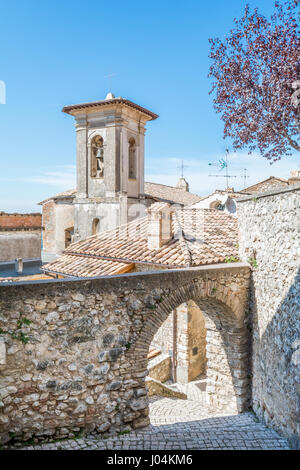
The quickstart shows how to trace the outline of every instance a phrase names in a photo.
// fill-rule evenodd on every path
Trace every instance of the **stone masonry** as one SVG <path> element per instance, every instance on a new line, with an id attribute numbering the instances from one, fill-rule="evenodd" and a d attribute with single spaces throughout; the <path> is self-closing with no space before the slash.
<path id="1" fill-rule="evenodd" d="M 41 257 L 41 244 L 42 222 L 42 217 L 40 213 L 21 214 L 19 213 L 10 213 L 0 212 L 0 261 L 9 261 L 18 258 L 29 259 Z"/>
<path id="2" fill-rule="evenodd" d="M 0 286 L 0 319 L 2 344 L 0 362 L 0 442 L 8 442 L 12 435 L 17 440 L 27 440 L 33 436 L 40 439 L 71 437 L 80 430 L 86 433 L 115 432 L 143 427 L 149 424 L 149 410 L 145 378 L 147 374 L 147 355 L 153 336 L 172 310 L 192 298 L 201 309 L 205 318 L 207 333 L 207 409 L 232 413 L 247 409 L 249 401 L 248 357 L 249 335 L 247 323 L 248 290 L 250 271 L 247 265 L 237 264 L 225 265 L 130 274 L 76 281 L 72 280 L 57 280 L 21 283 Z"/>
<path id="3" fill-rule="evenodd" d="M 240 255 L 243 260 L 251 263 L 253 267 L 251 290 L 252 339 L 252 363 L 253 385 L 252 391 L 253 409 L 260 418 L 290 439 L 292 446 L 299 447 L 300 427 L 300 281 L 299 270 L 300 248 L 300 219 L 299 215 L 300 203 L 300 184 L 283 189 L 244 198 L 238 202 L 238 216 L 240 228 Z"/>

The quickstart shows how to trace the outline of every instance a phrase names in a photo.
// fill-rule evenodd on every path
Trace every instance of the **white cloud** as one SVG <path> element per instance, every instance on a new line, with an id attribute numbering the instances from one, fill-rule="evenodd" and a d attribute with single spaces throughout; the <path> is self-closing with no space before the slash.
<path id="1" fill-rule="evenodd" d="M 76 186 L 76 167 L 73 165 L 62 165 L 60 166 L 55 166 L 49 169 L 44 171 L 40 171 L 36 174 L 32 174 L 31 176 L 13 177 L 0 178 L 1 181 L 14 182 L 18 182 L 38 184 L 53 186 L 62 189 L 70 189 Z"/>

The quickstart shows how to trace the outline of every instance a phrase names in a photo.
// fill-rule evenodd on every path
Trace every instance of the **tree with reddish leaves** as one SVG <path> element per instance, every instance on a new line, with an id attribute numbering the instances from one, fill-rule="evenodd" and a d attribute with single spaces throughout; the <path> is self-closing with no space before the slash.
<path id="1" fill-rule="evenodd" d="M 229 137 L 235 150 L 246 148 L 251 152 L 255 150 L 272 162 L 279 160 L 285 155 L 290 155 L 294 149 L 300 151 L 299 133 L 300 129 L 300 66 L 299 4 L 299 0 L 290 0 L 283 3 L 275 2 L 275 11 L 269 20 L 256 9 L 251 12 L 247 4 L 242 19 L 234 19 L 234 27 L 224 40 L 210 39 L 211 48 L 210 57 L 213 61 L 208 75 L 214 79 L 210 93 L 214 93 L 214 107 L 224 122 L 224 138 Z"/>

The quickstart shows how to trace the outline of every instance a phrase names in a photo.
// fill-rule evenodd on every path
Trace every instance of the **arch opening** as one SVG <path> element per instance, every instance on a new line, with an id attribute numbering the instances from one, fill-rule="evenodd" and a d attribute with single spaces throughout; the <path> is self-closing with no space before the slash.
<path id="1" fill-rule="evenodd" d="M 136 160 L 136 143 L 134 138 L 132 136 L 129 140 L 129 146 L 128 153 L 129 151 L 128 164 L 128 178 L 131 179 L 136 179 L 136 165 L 137 167 Z"/>
<path id="2" fill-rule="evenodd" d="M 104 143 L 103 139 L 100 135 L 96 135 L 92 140 L 91 145 L 91 176 L 94 178 L 103 178 L 104 176 Z"/>
<path id="3" fill-rule="evenodd" d="M 100 231 L 100 222 L 99 218 L 94 218 L 92 224 L 92 235 L 95 235 L 99 233 Z"/>
<path id="4" fill-rule="evenodd" d="M 203 379 L 202 388 L 203 394 L 201 399 L 208 412 L 227 412 L 232 413 L 241 412 L 249 407 L 248 338 L 248 331 L 244 324 L 231 308 L 215 296 L 205 296 L 189 295 L 186 301 L 179 288 L 177 293 L 173 292 L 168 298 L 164 300 L 155 313 L 149 316 L 145 322 L 141 335 L 142 340 L 138 339 L 134 348 L 139 352 L 138 369 L 146 371 L 152 358 L 151 354 L 162 357 L 168 363 L 163 371 L 169 370 L 169 380 L 175 379 L 179 382 L 188 382 L 199 376 Z M 170 326 L 172 316 L 175 310 L 183 322 L 179 329 L 181 336 L 175 345 Z M 166 332 L 166 326 L 169 321 L 169 336 Z M 174 365 L 174 347 L 177 351 Z"/>
<path id="5" fill-rule="evenodd" d="M 74 234 L 74 227 L 70 227 L 64 230 L 65 237 L 65 248 L 67 248 L 72 242 L 72 238 Z"/>

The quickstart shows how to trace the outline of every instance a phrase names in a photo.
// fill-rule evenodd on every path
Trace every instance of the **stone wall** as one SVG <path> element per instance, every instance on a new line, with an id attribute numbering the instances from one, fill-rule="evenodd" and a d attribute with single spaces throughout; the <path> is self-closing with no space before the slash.
<path id="1" fill-rule="evenodd" d="M 3 443 L 11 438 L 27 440 L 33 436 L 42 439 L 46 437 L 58 438 L 67 437 L 80 430 L 87 432 L 113 432 L 146 426 L 149 422 L 148 413 L 148 401 L 145 380 L 147 373 L 147 354 L 154 335 L 172 310 L 182 303 L 193 298 L 210 323 L 210 348 L 207 359 L 207 404 L 210 409 L 233 411 L 241 411 L 248 406 L 248 339 L 246 326 L 249 276 L 249 268 L 237 262 L 235 266 L 221 265 L 217 266 L 130 274 L 76 281 L 72 280 L 57 280 L 34 282 L 23 282 L 0 286 L 0 328 L 2 341 L 0 363 L 0 438 Z"/>
<path id="2" fill-rule="evenodd" d="M 252 360 L 253 378 L 252 394 L 254 411 L 269 425 L 289 436 L 292 442 L 296 442 L 300 435 L 300 280 L 299 271 L 300 249 L 300 184 L 285 190 L 280 190 L 244 198 L 238 204 L 238 214 L 240 230 L 240 259 L 251 262 L 253 268 L 251 294 L 251 308 L 253 328 L 253 356 Z"/>
<path id="3" fill-rule="evenodd" d="M 169 355 L 165 354 L 160 354 L 160 355 L 153 359 L 149 361 L 148 365 L 149 377 L 159 381 L 164 382 L 168 381 L 171 377 L 171 358 Z"/>
<path id="4" fill-rule="evenodd" d="M 188 335 L 189 339 L 188 344 L 188 361 L 189 365 L 188 372 L 188 381 L 194 380 L 198 376 L 205 373 L 206 369 L 206 331 L 205 320 L 203 315 L 201 311 L 194 301 L 188 301 Z"/>
<path id="5" fill-rule="evenodd" d="M 41 258 L 41 230 L 32 230 L 20 231 L 14 230 L 10 231 L 0 232 L 0 261 L 8 261 L 16 259 L 16 258 L 29 259 Z"/>
<path id="6" fill-rule="evenodd" d="M 173 315 L 171 311 L 167 318 L 159 328 L 154 336 L 149 349 L 159 349 L 164 353 L 168 353 L 173 350 Z"/>
<path id="7" fill-rule="evenodd" d="M 42 223 L 42 215 L 39 213 L 19 214 L 21 213 L 10 213 L 0 212 L 0 231 L 7 230 L 33 229 L 41 229 Z"/>
<path id="8" fill-rule="evenodd" d="M 64 198 L 66 199 L 60 199 L 56 201 L 50 200 L 43 204 L 43 225 L 44 229 L 43 236 L 43 251 L 52 254 L 61 254 L 65 247 L 65 230 L 74 227 L 74 206 L 72 203 L 72 199 Z"/>
<path id="9" fill-rule="evenodd" d="M 0 261 L 7 261 L 14 260 L 17 258 L 29 259 L 41 257 L 41 242 L 42 220 L 42 215 L 39 213 L 33 213 L 25 214 L 0 212 Z"/>

